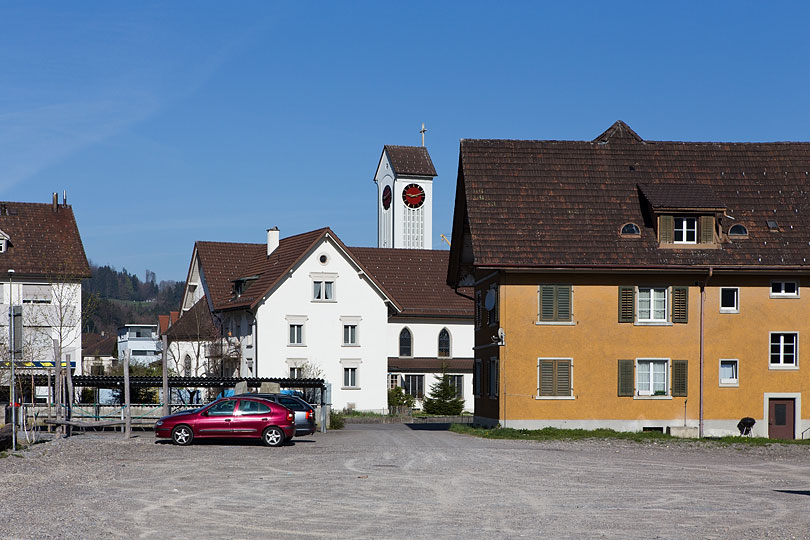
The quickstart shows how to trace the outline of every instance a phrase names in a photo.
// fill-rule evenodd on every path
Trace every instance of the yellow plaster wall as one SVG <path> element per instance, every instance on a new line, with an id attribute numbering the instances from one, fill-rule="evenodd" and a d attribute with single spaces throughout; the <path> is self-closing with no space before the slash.
<path id="1" fill-rule="evenodd" d="M 551 274 L 547 275 L 507 275 L 500 281 L 500 324 L 506 335 L 506 346 L 499 348 L 501 376 L 500 418 L 522 420 L 536 419 L 683 420 L 685 408 L 687 419 L 697 420 L 699 416 L 700 290 L 694 283 L 705 276 L 664 276 L 628 275 L 616 276 Z M 798 299 L 770 298 L 770 277 L 714 277 L 706 288 L 704 416 L 706 420 L 738 418 L 745 416 L 763 417 L 763 392 L 802 392 L 809 388 L 810 344 L 803 346 L 810 335 L 807 311 L 810 293 Z M 689 286 L 688 323 L 665 326 L 646 326 L 618 322 L 618 285 Z M 688 396 L 667 398 L 617 397 L 618 359 L 667 358 L 671 360 L 688 360 Z M 573 285 L 573 325 L 537 325 L 538 283 L 569 283 Z M 572 358 L 573 400 L 537 399 L 537 358 Z M 769 369 L 769 331 L 799 331 L 799 371 L 777 371 Z M 719 358 L 739 358 L 739 388 L 719 388 Z M 720 285 L 740 286 L 740 314 L 719 314 Z M 810 399 L 810 395 L 802 403 L 801 417 L 810 417 Z M 803 350 L 808 360 L 802 366 Z"/>

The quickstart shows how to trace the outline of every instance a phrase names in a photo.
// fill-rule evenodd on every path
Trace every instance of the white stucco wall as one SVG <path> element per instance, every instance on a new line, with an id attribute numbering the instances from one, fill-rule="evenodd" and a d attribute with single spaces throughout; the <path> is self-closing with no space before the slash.
<path id="1" fill-rule="evenodd" d="M 387 358 L 386 353 L 387 327 L 387 308 L 382 297 L 370 283 L 330 240 L 324 240 L 305 259 L 258 307 L 256 313 L 258 332 L 255 345 L 257 349 L 259 377 L 289 377 L 289 367 L 300 361 L 309 362 L 321 368 L 324 377 L 332 386 L 332 404 L 334 409 L 342 409 L 353 403 L 357 410 L 381 410 L 387 407 Z M 318 275 L 331 274 L 335 283 L 334 302 L 313 301 L 313 281 Z M 343 346 L 343 322 L 340 317 L 358 317 L 358 346 Z M 299 320 L 304 324 L 304 345 L 289 345 L 289 323 Z M 357 389 L 343 388 L 344 368 L 357 366 Z M 326 265 L 319 261 L 320 255 L 327 255 Z"/>
<path id="2" fill-rule="evenodd" d="M 62 362 L 75 362 L 74 374 L 82 374 L 81 341 L 81 283 L 51 282 L 15 275 L 13 283 L 6 282 L 0 285 L 0 340 L 7 345 L 9 338 L 9 304 L 22 305 L 23 311 L 23 354 L 17 360 L 41 362 L 53 362 L 54 357 L 53 339 L 62 341 Z M 25 301 L 24 288 L 27 284 L 46 288 L 51 293 L 47 300 L 40 303 L 30 303 Z"/>
<path id="3" fill-rule="evenodd" d="M 412 356 L 418 358 L 435 358 L 438 354 L 438 337 L 442 329 L 446 327 L 450 335 L 450 357 L 473 359 L 474 334 L 473 321 L 466 323 L 460 323 L 449 320 L 445 321 L 430 319 L 412 319 L 406 320 L 393 318 L 388 325 L 387 348 L 389 357 L 399 357 L 399 339 L 402 329 L 407 327 L 412 335 Z M 473 411 L 474 406 L 472 379 L 472 373 L 460 373 L 449 371 L 451 375 L 464 375 L 464 388 L 465 410 Z M 435 381 L 435 373 L 425 373 L 425 395 L 429 394 L 430 387 Z M 414 372 L 408 374 L 419 374 Z"/>

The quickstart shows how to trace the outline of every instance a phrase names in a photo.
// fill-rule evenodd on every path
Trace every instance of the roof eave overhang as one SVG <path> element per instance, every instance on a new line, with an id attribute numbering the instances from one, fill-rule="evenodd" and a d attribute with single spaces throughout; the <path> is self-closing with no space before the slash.
<path id="1" fill-rule="evenodd" d="M 714 274 L 727 272 L 756 274 L 781 272 L 802 273 L 810 273 L 810 266 L 784 265 L 763 265 L 755 267 L 740 265 L 717 265 L 706 264 L 702 265 L 640 265 L 636 266 L 624 265 L 565 265 L 524 267 L 510 266 L 476 266 L 476 270 L 489 271 L 502 271 L 506 273 L 634 273 L 642 272 L 703 274 L 711 270 Z"/>

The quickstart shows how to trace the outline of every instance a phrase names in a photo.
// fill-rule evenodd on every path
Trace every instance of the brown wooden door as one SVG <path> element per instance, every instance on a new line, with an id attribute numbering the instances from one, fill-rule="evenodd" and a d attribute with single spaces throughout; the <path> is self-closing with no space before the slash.
<path id="1" fill-rule="evenodd" d="M 795 405 L 794 399 L 769 399 L 769 438 L 780 439 L 794 439 Z"/>

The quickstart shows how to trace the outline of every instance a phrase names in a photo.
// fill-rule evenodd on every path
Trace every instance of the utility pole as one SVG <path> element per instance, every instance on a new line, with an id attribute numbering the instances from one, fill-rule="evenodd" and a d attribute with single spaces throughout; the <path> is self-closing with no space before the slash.
<path id="1" fill-rule="evenodd" d="M 8 270 L 10 290 L 9 294 L 10 298 L 9 313 L 9 329 L 10 333 L 9 337 L 10 343 L 10 394 L 11 408 L 12 430 L 12 451 L 16 451 L 16 410 L 15 379 L 15 346 L 14 323 L 13 284 L 13 275 L 15 271 L 12 269 Z"/>

